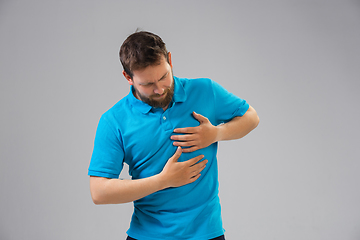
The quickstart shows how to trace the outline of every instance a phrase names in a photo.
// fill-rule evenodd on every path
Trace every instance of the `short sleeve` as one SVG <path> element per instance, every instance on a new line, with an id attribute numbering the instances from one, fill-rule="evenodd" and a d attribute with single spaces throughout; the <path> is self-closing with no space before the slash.
<path id="1" fill-rule="evenodd" d="M 110 178 L 118 178 L 123 167 L 124 157 L 124 151 L 122 145 L 121 137 L 119 131 L 116 131 L 115 127 L 108 122 L 104 116 L 102 116 L 99 122 L 97 129 L 95 138 L 93 151 L 88 171 L 88 175 L 93 176 L 103 177 Z"/>
<path id="2" fill-rule="evenodd" d="M 215 102 L 214 104 L 215 108 L 216 116 L 216 120 L 218 123 L 222 123 L 227 122 L 234 118 L 235 117 L 239 116 L 243 116 L 249 108 L 249 104 L 244 100 L 229 92 L 219 84 L 213 81 L 212 82 L 212 86 L 214 94 Z"/>

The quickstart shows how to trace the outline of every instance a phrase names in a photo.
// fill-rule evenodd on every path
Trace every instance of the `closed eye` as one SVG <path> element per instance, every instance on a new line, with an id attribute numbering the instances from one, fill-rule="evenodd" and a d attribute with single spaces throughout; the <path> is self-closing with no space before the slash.
<path id="1" fill-rule="evenodd" d="M 163 80 L 167 77 L 168 73 L 168 72 L 159 80 L 159 81 Z"/>
<path id="2" fill-rule="evenodd" d="M 139 84 L 146 87 L 151 86 L 155 83 L 152 82 L 147 83 L 141 84 L 141 83 Z M 162 76 L 158 81 L 160 81 L 165 80 L 168 75 L 169 72 L 168 72 Z"/>

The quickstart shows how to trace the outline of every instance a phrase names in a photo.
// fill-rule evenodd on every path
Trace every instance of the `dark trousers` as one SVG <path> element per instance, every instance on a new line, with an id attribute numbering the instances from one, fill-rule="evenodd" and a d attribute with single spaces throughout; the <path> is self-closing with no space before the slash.
<path id="1" fill-rule="evenodd" d="M 225 238 L 223 234 L 222 236 L 220 236 L 209 240 L 225 240 Z M 137 240 L 133 238 L 132 238 L 128 236 L 126 240 Z"/>

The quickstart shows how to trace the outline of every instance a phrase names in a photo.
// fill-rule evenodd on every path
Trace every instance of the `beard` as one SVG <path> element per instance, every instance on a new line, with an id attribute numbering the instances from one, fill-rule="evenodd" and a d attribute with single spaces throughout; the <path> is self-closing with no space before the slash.
<path id="1" fill-rule="evenodd" d="M 147 97 L 141 94 L 140 93 L 134 86 L 134 91 L 135 89 L 136 94 L 140 99 L 140 100 L 149 105 L 155 108 L 164 108 L 168 106 L 172 100 L 174 93 L 174 82 L 173 82 L 170 88 L 166 89 L 162 95 L 156 94 L 152 95 L 149 97 Z M 162 99 L 158 100 L 155 98 L 160 96 L 164 95 L 165 95 Z"/>

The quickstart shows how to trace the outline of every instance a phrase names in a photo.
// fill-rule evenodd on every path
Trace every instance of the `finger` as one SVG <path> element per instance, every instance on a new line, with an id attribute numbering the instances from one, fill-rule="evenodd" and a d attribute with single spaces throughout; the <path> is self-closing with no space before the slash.
<path id="1" fill-rule="evenodd" d="M 195 164 L 190 167 L 192 172 L 196 172 L 200 173 L 205 167 L 208 162 L 208 160 L 206 159 L 202 161 L 197 163 L 198 164 Z"/>
<path id="2" fill-rule="evenodd" d="M 207 118 L 202 115 L 197 113 L 194 111 L 193 114 L 194 118 L 200 122 L 201 123 L 206 122 L 209 120 Z"/>
<path id="3" fill-rule="evenodd" d="M 204 155 L 201 155 L 197 156 L 186 161 L 187 162 L 189 166 L 193 166 L 194 165 L 199 161 L 204 158 Z"/>
<path id="4" fill-rule="evenodd" d="M 205 169 L 206 165 L 205 163 L 204 165 L 197 169 L 193 171 L 193 177 L 197 176 L 199 174 Z"/>
<path id="5" fill-rule="evenodd" d="M 173 162 L 177 162 L 177 161 L 181 155 L 182 153 L 182 149 L 179 145 L 175 153 L 174 154 L 171 158 L 171 159 Z"/>
<path id="6" fill-rule="evenodd" d="M 182 149 L 183 154 L 184 153 L 188 153 L 193 152 L 199 149 L 201 149 L 197 146 L 193 146 L 189 148 L 186 148 Z"/>
<path id="7" fill-rule="evenodd" d="M 194 141 L 188 141 L 184 142 L 173 142 L 174 147 L 175 146 L 188 147 L 189 147 L 193 146 L 197 143 Z"/>
<path id="8" fill-rule="evenodd" d="M 177 133 L 195 133 L 196 131 L 196 127 L 188 127 L 184 128 L 178 128 L 174 129 L 174 132 Z"/>
<path id="9" fill-rule="evenodd" d="M 201 175 L 202 174 L 199 174 L 195 176 L 191 178 L 190 177 L 189 183 L 195 182 Z"/>
<path id="10" fill-rule="evenodd" d="M 171 138 L 172 140 L 185 141 L 189 141 L 194 140 L 195 137 L 194 134 L 186 134 L 184 135 L 172 135 Z"/>

